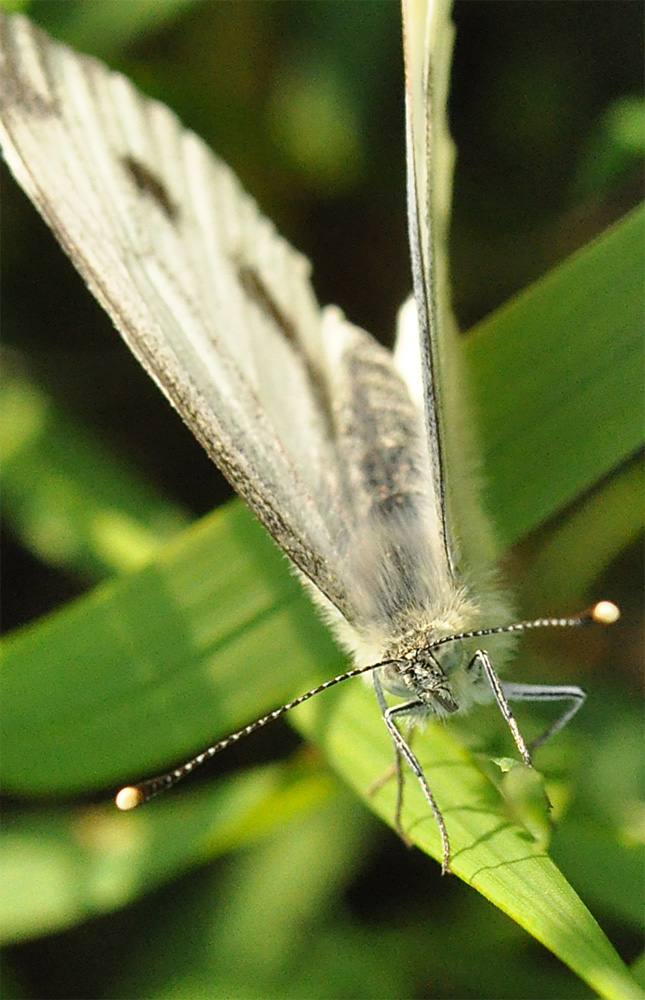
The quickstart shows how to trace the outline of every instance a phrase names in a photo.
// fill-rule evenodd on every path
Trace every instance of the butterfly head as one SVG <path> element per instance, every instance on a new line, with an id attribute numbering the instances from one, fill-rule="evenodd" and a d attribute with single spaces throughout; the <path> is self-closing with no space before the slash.
<path id="1" fill-rule="evenodd" d="M 451 636 L 456 630 L 446 625 L 435 625 L 431 628 L 408 632 L 390 649 L 383 665 L 379 670 L 379 677 L 384 687 L 391 693 L 419 703 L 418 713 L 443 717 L 458 711 L 461 706 L 458 690 L 461 686 L 458 680 L 456 686 L 452 681 L 468 667 L 469 655 L 462 643 L 449 643 L 437 649 L 435 643 L 438 637 Z"/>

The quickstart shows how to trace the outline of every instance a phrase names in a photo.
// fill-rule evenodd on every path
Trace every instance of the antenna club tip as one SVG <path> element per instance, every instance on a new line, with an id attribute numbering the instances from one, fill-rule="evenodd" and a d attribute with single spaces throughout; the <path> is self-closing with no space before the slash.
<path id="1" fill-rule="evenodd" d="M 620 611 L 617 605 L 608 600 L 604 600 L 597 603 L 590 609 L 589 613 L 593 621 L 600 624 L 607 625 L 615 623 L 620 617 Z"/>
<path id="2" fill-rule="evenodd" d="M 142 793 L 138 788 L 132 786 L 128 786 L 121 789 L 117 794 L 115 798 L 115 803 L 117 808 L 122 811 L 129 811 L 140 805 L 144 797 Z"/>

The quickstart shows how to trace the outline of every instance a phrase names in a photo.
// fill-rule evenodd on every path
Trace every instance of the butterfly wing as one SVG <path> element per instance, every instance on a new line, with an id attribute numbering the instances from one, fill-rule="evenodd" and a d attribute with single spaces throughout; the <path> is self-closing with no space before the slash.
<path id="1" fill-rule="evenodd" d="M 290 558 L 345 616 L 350 613 L 346 588 L 334 569 L 352 523 L 334 516 L 345 489 L 329 432 L 322 341 L 323 317 L 309 283 L 309 263 L 278 235 L 226 166 L 164 106 L 143 96 L 123 77 L 51 40 L 25 18 L 1 16 L 1 142 L 7 163 L 133 351 L 215 461 Z M 345 327 L 336 310 L 324 320 L 342 343 Z"/>
<path id="2" fill-rule="evenodd" d="M 132 350 L 215 461 L 292 561 L 363 637 L 344 635 L 347 646 L 370 662 L 379 660 L 392 632 L 406 629 L 405 614 L 427 624 L 460 602 L 454 580 L 453 536 L 448 532 L 437 386 L 437 310 L 432 278 L 433 242 L 425 237 L 431 207 L 428 166 L 415 136 L 429 136 L 425 117 L 420 131 L 409 113 L 411 223 L 416 294 L 423 325 L 420 356 L 427 428 L 412 404 L 388 353 L 334 309 L 319 310 L 309 283 L 309 263 L 282 240 L 226 166 L 164 106 L 141 95 L 127 79 L 49 39 L 23 17 L 1 17 L 1 139 L 7 162 Z M 420 92 L 419 113 L 426 113 L 430 60 L 408 66 L 408 95 Z"/>
<path id="3" fill-rule="evenodd" d="M 454 581 L 465 582 L 474 594 L 484 619 L 503 620 L 509 613 L 495 577 L 495 547 L 490 523 L 480 495 L 479 451 L 464 386 L 467 380 L 462 359 L 457 326 L 451 306 L 448 244 L 455 149 L 448 129 L 447 104 L 454 29 L 450 16 L 451 0 L 402 0 L 406 81 L 406 118 L 409 225 L 417 319 L 409 308 L 402 312 L 396 351 L 398 363 L 412 391 L 424 406 L 431 469 L 440 512 L 446 571 Z"/>

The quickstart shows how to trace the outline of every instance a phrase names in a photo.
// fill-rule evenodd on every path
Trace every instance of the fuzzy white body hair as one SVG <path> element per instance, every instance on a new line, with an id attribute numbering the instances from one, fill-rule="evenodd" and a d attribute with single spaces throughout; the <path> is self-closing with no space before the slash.
<path id="1" fill-rule="evenodd" d="M 378 673 L 386 690 L 403 697 L 411 695 L 409 683 L 401 678 L 410 662 L 423 657 L 438 639 L 489 624 L 501 610 L 498 590 L 493 587 L 475 598 L 467 582 L 457 581 L 444 541 L 442 501 L 439 476 L 426 441 L 418 352 L 398 349 L 394 355 L 376 343 L 368 334 L 347 322 L 338 309 L 326 309 L 323 315 L 324 373 L 329 386 L 332 442 L 336 461 L 348 483 L 342 511 L 338 510 L 335 566 L 339 567 L 351 603 L 351 614 L 343 614 L 316 588 L 311 588 L 319 608 L 342 646 L 351 654 L 357 667 L 394 661 Z M 474 684 L 466 669 L 472 657 L 472 643 L 443 646 L 433 657 L 442 669 L 460 711 L 491 697 L 489 685 Z M 398 330 L 415 330 L 408 311 L 403 309 Z M 444 714 L 429 698 L 429 709 Z"/>

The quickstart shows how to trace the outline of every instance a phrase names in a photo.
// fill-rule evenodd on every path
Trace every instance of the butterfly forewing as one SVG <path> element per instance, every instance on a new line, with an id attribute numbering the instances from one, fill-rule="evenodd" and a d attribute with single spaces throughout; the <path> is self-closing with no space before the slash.
<path id="1" fill-rule="evenodd" d="M 347 612 L 347 594 L 333 568 L 337 546 L 326 525 L 345 490 L 330 438 L 320 340 L 322 319 L 309 282 L 309 263 L 279 236 L 226 166 L 164 106 L 141 95 L 125 78 L 53 41 L 24 18 L 2 16 L 2 147 L 9 165 L 129 345 L 210 454 L 294 562 L 342 612 Z"/>

